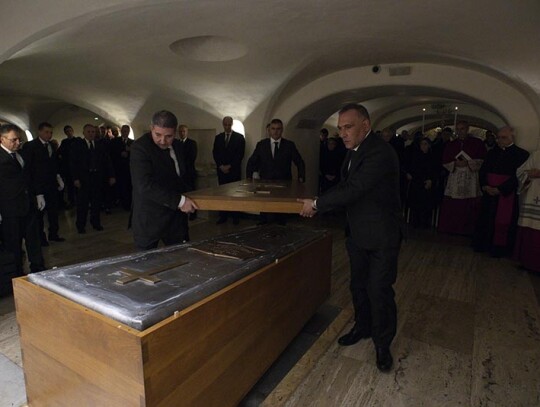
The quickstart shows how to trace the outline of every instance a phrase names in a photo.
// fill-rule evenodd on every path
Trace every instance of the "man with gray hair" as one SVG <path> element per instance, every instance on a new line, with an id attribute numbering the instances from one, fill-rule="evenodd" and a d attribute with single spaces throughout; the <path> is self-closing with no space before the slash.
<path id="1" fill-rule="evenodd" d="M 0 125 L 0 213 L 1 231 L 5 248 L 15 256 L 16 270 L 17 275 L 23 275 L 23 261 L 22 242 L 24 238 L 31 271 L 36 272 L 45 269 L 40 240 L 38 214 L 45 208 L 44 189 L 44 180 L 31 163 L 31 158 L 19 150 L 22 131 L 19 127 L 11 124 Z"/>
<path id="2" fill-rule="evenodd" d="M 233 122 L 233 118 L 229 116 L 225 116 L 222 121 L 224 131 L 215 136 L 213 147 L 213 157 L 216 165 L 218 180 L 218 184 L 221 185 L 241 180 L 241 166 L 245 151 L 245 140 L 243 135 L 232 130 Z M 225 211 L 220 211 L 217 224 L 226 223 L 229 213 Z M 240 219 L 240 213 L 235 211 L 230 213 L 233 220 L 233 224 L 238 224 Z"/>
<path id="3" fill-rule="evenodd" d="M 103 180 L 107 179 L 109 185 L 113 185 L 116 181 L 110 155 L 104 145 L 96 140 L 96 127 L 91 124 L 86 124 L 83 128 L 83 138 L 74 140 L 70 154 L 70 166 L 73 182 L 77 192 L 77 211 L 76 226 L 79 234 L 86 234 L 86 226 L 89 208 L 90 210 L 90 222 L 95 231 L 104 231 L 101 221 L 100 212 L 103 200 Z"/>
<path id="4" fill-rule="evenodd" d="M 178 244 L 189 240 L 186 214 L 194 212 L 197 208 L 194 202 L 183 194 L 189 189 L 185 181 L 186 168 L 182 153 L 181 141 L 175 138 L 179 122 L 174 114 L 165 110 L 153 114 L 150 131 L 132 143 L 130 162 L 133 187 L 133 201 L 132 226 L 135 244 L 141 250 L 156 248 L 161 240 L 166 245 Z"/>
<path id="5" fill-rule="evenodd" d="M 501 257 L 511 255 L 513 250 L 515 239 L 518 215 L 518 198 L 517 194 L 518 184 L 516 173 L 517 169 L 527 160 L 530 153 L 514 144 L 514 129 L 509 126 L 500 128 L 496 136 L 496 146 L 489 150 L 479 172 L 479 179 L 482 192 L 481 208 L 473 239 L 473 248 L 479 252 L 487 251 L 494 257 Z"/>
<path id="6" fill-rule="evenodd" d="M 393 287 L 397 274 L 397 265 L 402 235 L 399 190 L 399 164 L 394 149 L 372 131 L 369 115 L 364 106 L 355 104 L 348 104 L 339 111 L 338 126 L 340 135 L 348 151 L 341 170 L 342 174 L 340 183 L 315 200 L 303 198 L 302 216 L 311 217 L 317 213 L 344 207 L 347 213 L 346 247 L 350 260 L 351 281 L 350 286 L 355 314 L 355 324 L 349 332 L 339 338 L 338 343 L 343 346 L 350 346 L 363 339 L 372 338 L 376 351 L 376 366 L 382 372 L 390 371 L 393 363 L 390 347 L 397 330 L 397 313 Z"/>

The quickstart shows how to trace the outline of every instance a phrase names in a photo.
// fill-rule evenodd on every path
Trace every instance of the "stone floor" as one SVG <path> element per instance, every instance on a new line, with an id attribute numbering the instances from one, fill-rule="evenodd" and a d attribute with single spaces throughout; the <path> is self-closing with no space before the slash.
<path id="1" fill-rule="evenodd" d="M 288 351 L 261 380 L 244 401 L 243 406 L 430 406 L 517 406 L 540 406 L 540 276 L 526 272 L 508 259 L 494 259 L 470 250 L 466 238 L 442 236 L 433 231 L 412 231 L 400 254 L 398 279 L 395 286 L 398 309 L 398 332 L 392 347 L 395 363 L 390 374 L 380 374 L 375 367 L 373 346 L 368 340 L 349 347 L 341 347 L 336 344 L 337 337 L 350 328 L 352 314 L 348 289 L 348 263 L 341 226 L 342 218 L 332 216 L 314 220 L 294 219 L 290 222 L 328 227 L 334 237 L 332 281 L 332 294 L 319 313 L 291 345 Z M 85 236 L 76 235 L 71 212 L 66 212 L 62 222 L 62 233 L 68 240 L 64 243 L 53 243 L 44 250 L 49 266 L 59 266 L 132 251 L 131 235 L 126 229 L 127 214 L 117 211 L 112 215 L 103 217 L 104 232 L 89 231 Z M 0 407 L 24 405 L 24 389 L 19 341 L 12 297 L 0 298 Z M 238 230 L 231 223 L 217 226 L 201 217 L 191 227 L 192 240 Z M 243 220 L 240 227 L 255 224 L 254 219 Z"/>

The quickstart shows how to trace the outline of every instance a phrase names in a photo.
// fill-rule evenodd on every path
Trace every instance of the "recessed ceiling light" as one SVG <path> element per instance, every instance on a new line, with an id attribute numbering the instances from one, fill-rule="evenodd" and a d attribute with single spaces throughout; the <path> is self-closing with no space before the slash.
<path id="1" fill-rule="evenodd" d="M 237 41 L 227 37 L 221 36 L 198 36 L 183 39 L 173 42 L 169 47 L 171 51 L 180 56 L 194 60 L 201 61 L 210 62 L 229 61 L 243 57 L 248 51 L 247 46 Z"/>

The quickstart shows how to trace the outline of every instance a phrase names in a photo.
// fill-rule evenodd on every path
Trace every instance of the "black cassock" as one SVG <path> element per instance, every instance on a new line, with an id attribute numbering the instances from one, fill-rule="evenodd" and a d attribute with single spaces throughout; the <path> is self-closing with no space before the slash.
<path id="1" fill-rule="evenodd" d="M 473 246 L 476 251 L 489 251 L 492 256 L 499 257 L 511 254 L 513 249 L 518 215 L 518 198 L 517 194 L 518 182 L 515 171 L 527 160 L 529 153 L 514 144 L 504 149 L 497 146 L 489 151 L 479 173 L 481 188 L 487 185 L 497 187 L 501 195 L 493 196 L 483 192 L 480 215 L 473 238 Z"/>
<path id="2" fill-rule="evenodd" d="M 419 148 L 414 147 L 405 165 L 406 172 L 412 176 L 408 190 L 408 204 L 411 210 L 412 223 L 416 227 L 429 227 L 431 223 L 431 215 L 435 202 L 435 186 L 437 181 L 439 166 L 432 152 L 423 153 Z M 431 181 L 431 187 L 427 190 L 425 185 L 426 181 Z"/>

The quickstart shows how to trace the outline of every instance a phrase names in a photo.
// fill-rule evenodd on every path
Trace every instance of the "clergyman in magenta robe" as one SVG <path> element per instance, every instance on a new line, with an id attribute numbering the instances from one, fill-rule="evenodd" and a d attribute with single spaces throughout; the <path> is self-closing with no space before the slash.
<path id="1" fill-rule="evenodd" d="M 518 216 L 518 180 L 515 172 L 527 159 L 529 155 L 527 151 L 514 144 L 514 130 L 509 126 L 505 126 L 498 131 L 496 139 L 497 145 L 489 150 L 479 173 L 481 188 L 483 192 L 481 209 L 473 240 L 473 248 L 479 252 L 487 251 L 494 257 L 500 257 L 511 255 L 513 250 Z"/>
<path id="2" fill-rule="evenodd" d="M 447 144 L 443 153 L 442 164 L 449 172 L 448 179 L 440 211 L 438 230 L 443 233 L 466 235 L 471 235 L 474 230 L 478 216 L 480 206 L 481 192 L 479 182 L 479 171 L 486 155 L 486 149 L 483 141 L 468 134 L 469 126 L 466 121 L 459 121 L 456 125 L 457 138 Z"/>

